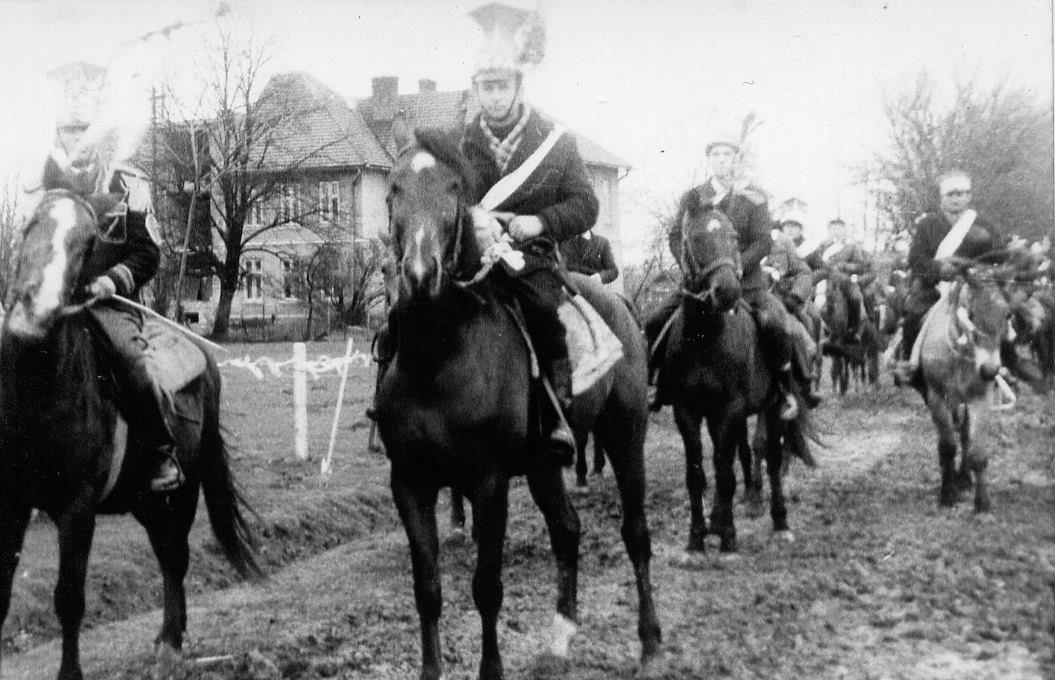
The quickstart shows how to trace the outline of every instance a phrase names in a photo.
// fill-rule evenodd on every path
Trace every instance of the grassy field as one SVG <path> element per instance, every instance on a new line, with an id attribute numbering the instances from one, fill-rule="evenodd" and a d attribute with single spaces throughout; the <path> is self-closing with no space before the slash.
<path id="1" fill-rule="evenodd" d="M 653 418 L 647 446 L 656 592 L 667 652 L 655 678 L 816 678 L 933 680 L 1055 678 L 1055 401 L 1025 393 L 989 440 L 994 512 L 980 518 L 972 514 L 969 499 L 953 510 L 936 507 L 938 472 L 933 429 L 917 395 L 886 387 L 827 401 L 818 413 L 830 447 L 818 452 L 819 470 L 791 469 L 789 520 L 798 540 L 789 545 L 772 541 L 769 518 L 748 519 L 737 509 L 740 554 L 720 557 L 715 549 L 691 569 L 679 561 L 688 526 L 681 444 L 666 412 Z M 365 450 L 366 424 L 360 415 L 371 391 L 372 370 L 356 370 L 343 421 L 337 470 L 330 480 L 320 480 L 316 461 L 301 464 L 292 457 L 292 411 L 289 378 L 256 381 L 243 371 L 227 371 L 227 422 L 238 445 L 236 470 L 264 519 L 261 530 L 272 579 L 266 584 L 230 586 L 230 574 L 213 551 L 204 526 L 196 527 L 186 659 L 174 665 L 155 666 L 149 648 L 161 615 L 153 608 L 160 583 L 144 540 L 122 519 L 112 520 L 96 542 L 89 599 L 93 629 L 84 636 L 85 669 L 89 680 L 156 677 L 178 680 L 379 679 L 417 677 L 419 646 L 406 542 L 386 492 L 386 462 Z M 636 674 L 635 598 L 632 575 L 620 540 L 618 497 L 608 476 L 574 499 L 582 520 L 580 597 L 581 627 L 567 664 L 539 655 L 553 611 L 553 568 L 544 524 L 521 482 L 514 486 L 506 551 L 505 598 L 499 634 L 509 678 L 630 679 Z M 37 644 L 55 632 L 49 603 L 53 572 L 50 528 L 39 524 L 26 551 L 5 641 L 22 652 L 5 658 L 5 677 L 50 680 L 58 665 L 57 641 Z M 444 542 L 444 616 L 441 629 L 448 680 L 473 679 L 479 651 L 479 627 L 470 592 L 474 550 L 463 542 Z M 324 452 L 337 382 L 335 375 L 311 384 L 311 451 Z M 341 352 L 333 345 L 309 347 L 309 355 Z M 246 348 L 278 358 L 285 348 Z"/>
<path id="2" fill-rule="evenodd" d="M 235 475 L 262 520 L 256 528 L 262 544 L 261 555 L 268 571 L 398 523 L 387 489 L 387 462 L 383 455 L 367 451 L 369 421 L 362 415 L 372 394 L 375 367 L 352 362 L 343 406 L 333 473 L 325 478 L 319 474 L 320 457 L 326 454 L 340 379 L 335 371 L 308 379 L 308 439 L 310 459 L 304 462 L 294 456 L 293 376 L 287 366 L 278 377 L 265 370 L 263 380 L 241 367 L 224 367 L 223 417 Z M 159 606 L 161 591 L 160 577 L 146 535 L 131 516 L 100 517 L 89 569 L 86 627 L 120 619 Z M 53 525 L 44 516 L 30 525 L 13 591 L 11 611 L 3 630 L 3 650 L 7 653 L 28 648 L 59 633 L 51 598 L 57 571 L 57 549 Z M 192 547 L 191 566 L 187 581 L 189 592 L 199 594 L 229 586 L 235 577 L 218 552 L 202 504 L 190 538 Z M 269 357 L 279 362 L 292 358 L 292 344 L 227 345 L 229 352 L 218 360 Z M 344 341 L 307 344 L 308 359 L 344 355 Z M 369 353 L 369 340 L 356 337 L 355 350 Z"/>

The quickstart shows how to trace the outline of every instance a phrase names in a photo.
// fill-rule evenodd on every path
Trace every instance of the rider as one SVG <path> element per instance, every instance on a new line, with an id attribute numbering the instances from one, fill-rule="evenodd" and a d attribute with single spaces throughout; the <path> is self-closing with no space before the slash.
<path id="1" fill-rule="evenodd" d="M 607 284 L 619 277 L 619 271 L 612 251 L 611 244 L 606 238 L 589 230 L 565 241 L 561 246 L 561 250 L 567 269 L 588 276 L 596 276 L 602 284 Z"/>
<path id="2" fill-rule="evenodd" d="M 524 93 L 524 68 L 541 60 L 543 35 L 537 14 L 493 2 L 470 13 L 486 33 L 484 45 L 472 76 L 472 88 L 481 110 L 467 126 L 462 143 L 463 151 L 476 174 L 478 194 L 472 198 L 497 215 L 524 256 L 524 264 L 518 271 L 506 266 L 495 267 L 489 276 L 516 297 L 543 370 L 565 414 L 572 397 L 572 373 L 563 326 L 556 310 L 565 297 L 565 278 L 558 261 L 557 248 L 564 240 L 587 231 L 596 221 L 599 207 L 573 136 L 543 116 L 526 101 Z M 544 460 L 562 465 L 570 464 L 575 452 L 575 438 L 563 414 L 546 408 Z M 379 362 L 386 362 L 394 353 L 394 339 L 378 343 Z"/>
<path id="3" fill-rule="evenodd" d="M 159 236 L 152 210 L 149 190 L 134 171 L 117 167 L 105 186 L 108 193 L 88 197 L 98 212 L 99 232 L 79 275 L 78 283 L 87 295 L 98 301 L 89 308 L 100 329 L 104 350 L 118 381 L 119 407 L 132 426 L 132 430 L 157 460 L 158 467 L 149 487 L 152 491 L 165 493 L 175 490 L 183 483 L 183 475 L 175 456 L 175 440 L 166 417 L 167 408 L 162 390 L 146 368 L 145 354 L 148 344 L 143 335 L 143 317 L 139 312 L 113 299 L 114 294 L 133 298 L 156 273 L 160 263 Z M 72 162 L 74 172 L 83 176 L 106 171 L 90 149 L 82 149 Z"/>
<path id="4" fill-rule="evenodd" d="M 962 170 L 950 170 L 939 177 L 940 210 L 922 213 L 914 222 L 915 227 L 909 251 L 908 259 L 913 285 L 906 304 L 902 343 L 902 361 L 894 370 L 895 380 L 912 384 L 918 377 L 918 367 L 910 363 L 912 348 L 919 334 L 925 314 L 940 298 L 938 282 L 955 276 L 957 269 L 945 260 L 950 257 L 972 258 L 1001 249 L 1005 241 L 1000 231 L 970 208 L 972 187 L 970 176 Z"/>
<path id="5" fill-rule="evenodd" d="M 765 196 L 759 189 L 750 186 L 743 188 L 735 185 L 736 163 L 740 148 L 739 140 L 731 135 L 718 135 L 705 148 L 711 177 L 707 182 L 691 189 L 682 196 L 671 230 L 669 242 L 676 261 L 680 259 L 683 220 L 691 206 L 705 204 L 716 208 L 728 216 L 738 235 L 743 269 L 741 283 L 744 299 L 750 304 L 759 326 L 767 358 L 784 394 L 782 418 L 793 419 L 799 407 L 793 396 L 792 385 L 796 380 L 809 408 L 815 406 L 821 399 L 814 393 L 809 375 L 811 369 L 800 360 L 804 352 L 796 349 L 794 323 L 781 303 L 766 290 L 767 280 L 759 265 L 771 247 L 770 220 Z M 650 378 L 661 387 L 663 381 L 656 380 L 663 348 L 655 346 L 667 322 L 681 304 L 681 293 L 676 293 L 651 315 L 646 324 L 646 333 L 652 348 Z M 658 388 L 651 407 L 657 411 L 667 399 Z"/>
<path id="6" fill-rule="evenodd" d="M 849 275 L 849 284 L 844 292 L 848 300 L 857 304 L 862 316 L 875 311 L 869 309 L 863 294 L 875 279 L 871 257 L 858 243 L 848 238 L 847 225 L 841 218 L 833 218 L 828 225 L 828 237 L 811 253 L 804 258 L 814 272 L 814 281 L 816 285 L 815 307 L 819 311 L 824 310 L 831 274 L 836 273 Z"/>
<path id="7" fill-rule="evenodd" d="M 812 307 L 809 303 L 813 292 L 813 272 L 796 251 L 795 235 L 802 233 L 802 225 L 798 218 L 790 217 L 782 221 L 779 229 L 772 232 L 772 244 L 769 254 L 762 260 L 762 268 L 772 280 L 771 290 L 780 300 L 788 311 L 799 323 L 794 326 L 795 334 L 798 339 L 795 350 L 806 353 L 799 359 L 804 362 L 810 362 L 814 357 L 817 348 L 809 329 L 817 327 L 818 318 L 811 317 Z"/>

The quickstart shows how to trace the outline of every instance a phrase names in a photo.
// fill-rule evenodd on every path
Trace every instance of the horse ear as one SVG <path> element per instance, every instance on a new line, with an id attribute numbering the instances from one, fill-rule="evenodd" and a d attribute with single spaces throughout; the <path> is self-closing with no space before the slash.
<path id="1" fill-rule="evenodd" d="M 397 154 L 404 149 L 414 143 L 415 139 L 414 131 L 402 115 L 397 115 L 394 120 L 391 131 Z"/>
<path id="2" fill-rule="evenodd" d="M 64 167 L 51 153 L 46 158 L 41 178 L 41 186 L 46 190 L 62 188 L 70 188 L 70 181 L 68 169 Z"/>

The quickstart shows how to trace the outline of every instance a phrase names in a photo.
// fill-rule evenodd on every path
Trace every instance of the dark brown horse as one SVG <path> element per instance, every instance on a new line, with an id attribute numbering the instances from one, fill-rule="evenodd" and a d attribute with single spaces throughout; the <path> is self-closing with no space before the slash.
<path id="1" fill-rule="evenodd" d="M 186 481 L 177 491 L 163 496 L 144 492 L 156 460 L 139 446 L 137 432 L 129 433 L 127 459 L 115 481 L 112 477 L 123 423 L 114 404 L 121 388 L 112 382 L 106 359 L 96 351 L 95 326 L 86 305 L 72 305 L 75 281 L 96 234 L 95 217 L 87 202 L 70 192 L 55 189 L 46 194 L 24 232 L 8 294 L 8 310 L 0 343 L 0 534 L 0 625 L 8 613 L 13 578 L 31 509 L 43 509 L 57 524 L 60 562 L 54 602 L 64 635 L 59 680 L 80 680 L 79 633 L 85 606 L 84 583 L 97 514 L 132 513 L 146 530 L 161 568 L 164 584 L 164 619 L 156 640 L 160 650 L 181 648 L 186 625 L 185 578 L 189 555 L 187 539 L 202 488 L 213 531 L 227 559 L 242 576 L 258 574 L 250 532 L 242 513 L 245 504 L 234 483 L 220 428 L 220 377 L 216 364 L 209 358 L 206 371 L 174 396 L 182 417 L 173 429 Z"/>
<path id="2" fill-rule="evenodd" d="M 397 354 L 380 383 L 377 401 L 378 427 L 391 463 L 391 488 L 410 546 L 415 595 L 421 626 L 423 680 L 441 678 L 442 663 L 438 624 L 442 605 L 435 510 L 438 491 L 447 485 L 464 491 L 472 504 L 478 555 L 472 589 L 482 626 L 482 653 L 478 677 L 489 680 L 503 677 L 497 626 L 503 591 L 501 577 L 510 477 L 525 474 L 533 498 L 545 517 L 558 569 L 552 652 L 564 657 L 578 620 L 577 596 L 579 519 L 565 492 L 561 469 L 541 463 L 537 454 L 536 402 L 531 387 L 533 380 L 527 345 L 501 298 L 505 296 L 486 277 L 469 286 L 458 283 L 479 271 L 481 254 L 474 235 L 474 217 L 482 218 L 480 209 L 466 205 L 474 176 L 454 143 L 442 134 L 420 131 L 399 141 L 402 148 L 390 177 L 389 199 L 392 239 L 400 269 L 400 301 L 396 304 Z M 650 538 L 644 509 L 645 479 L 643 448 L 647 423 L 646 352 L 641 331 L 624 305 L 600 287 L 581 278 L 583 294 L 622 340 L 625 356 L 593 389 L 577 397 L 569 415 L 573 428 L 599 435 L 615 471 L 624 510 L 622 533 L 636 579 L 639 599 L 638 629 L 643 664 L 649 665 L 659 656 L 661 635 L 654 609 L 650 576 Z"/>
<path id="3" fill-rule="evenodd" d="M 735 230 L 724 215 L 711 209 L 688 217 L 682 260 L 686 288 L 682 306 L 670 329 L 661 376 L 672 402 L 674 417 L 685 446 L 687 486 L 690 504 L 689 553 L 702 552 L 708 528 L 703 512 L 703 492 L 706 486 L 700 425 L 705 417 L 713 445 L 716 488 L 710 531 L 719 536 L 722 552 L 736 551 L 737 543 L 732 511 L 736 482 L 734 468 L 737 451 L 747 448 L 747 418 L 756 413 L 766 432 L 778 435 L 765 437 L 765 455 L 771 491 L 770 511 L 775 532 L 790 540 L 782 484 L 782 438 L 795 448 L 811 431 L 807 409 L 801 409 L 795 421 L 781 422 L 778 386 L 766 364 L 755 319 L 741 299 L 739 252 Z M 795 450 L 795 454 L 807 459 L 809 452 Z"/>

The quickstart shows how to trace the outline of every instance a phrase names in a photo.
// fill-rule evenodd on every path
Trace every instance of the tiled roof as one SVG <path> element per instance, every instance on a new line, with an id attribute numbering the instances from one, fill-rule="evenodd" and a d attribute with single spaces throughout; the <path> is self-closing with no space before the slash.
<path id="1" fill-rule="evenodd" d="M 294 165 L 305 170 L 310 168 L 371 166 L 390 167 L 391 158 L 382 147 L 358 111 L 349 106 L 344 99 L 307 73 L 299 72 L 274 76 L 261 93 L 262 108 L 295 106 L 304 112 L 300 115 L 288 118 L 272 137 L 265 161 L 267 166 L 279 168 Z"/>
<path id="2" fill-rule="evenodd" d="M 398 96 L 397 110 L 405 115 L 408 123 L 413 127 L 433 127 L 445 129 L 459 129 L 474 117 L 479 109 L 475 99 L 469 90 L 404 94 Z M 575 130 L 570 130 L 575 137 L 581 154 L 585 163 L 610 167 L 629 168 L 630 164 Z M 375 98 L 369 97 L 360 101 L 357 108 L 370 123 L 371 128 L 382 144 L 390 153 L 394 153 L 391 138 L 391 124 L 380 123 L 371 119 Z"/>

